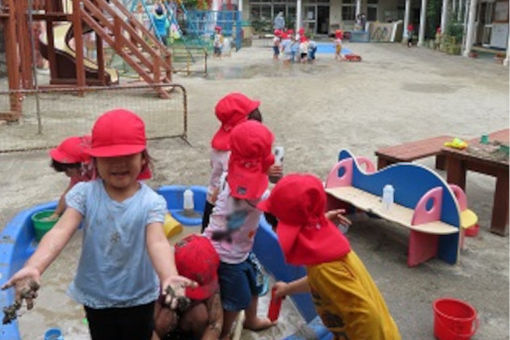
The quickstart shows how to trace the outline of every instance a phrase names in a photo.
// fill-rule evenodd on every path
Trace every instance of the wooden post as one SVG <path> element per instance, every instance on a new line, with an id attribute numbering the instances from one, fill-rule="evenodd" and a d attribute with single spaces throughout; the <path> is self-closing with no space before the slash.
<path id="1" fill-rule="evenodd" d="M 105 71 L 104 49 L 103 48 L 103 40 L 97 33 L 93 33 L 95 34 L 96 46 L 97 59 L 98 69 L 98 78 L 102 86 L 106 86 Z"/>
<path id="2" fill-rule="evenodd" d="M 21 77 L 22 87 L 29 89 L 33 88 L 32 73 L 32 53 L 30 43 L 30 34 L 31 27 L 29 27 L 27 19 L 28 7 L 28 1 L 16 1 L 17 13 L 17 30 L 19 50 L 20 67 L 21 71 Z"/>
<path id="3" fill-rule="evenodd" d="M 73 26 L 75 45 L 75 52 L 76 56 L 75 60 L 76 64 L 76 73 L 77 85 L 80 87 L 84 87 L 86 84 L 84 62 L 84 58 L 83 33 L 81 15 L 81 0 L 74 0 L 73 3 Z"/>
<path id="4" fill-rule="evenodd" d="M 8 76 L 9 90 L 12 91 L 20 90 L 20 77 L 18 63 L 18 48 L 16 30 L 16 21 L 14 0 L 8 0 L 9 12 L 9 17 L 5 26 L 4 24 L 4 34 L 6 53 L 6 63 Z M 17 113 L 18 118 L 21 114 L 21 102 L 19 93 L 14 92 L 10 94 L 10 109 L 12 113 Z"/>
<path id="5" fill-rule="evenodd" d="M 58 74 L 56 58 L 56 54 L 54 44 L 54 40 L 53 21 L 51 18 L 47 18 L 46 23 L 46 32 L 47 42 L 48 58 L 50 74 L 50 79 L 54 79 L 58 78 Z M 53 0 L 46 0 L 45 9 L 46 13 L 50 12 L 54 12 Z"/>
<path id="6" fill-rule="evenodd" d="M 121 48 L 122 50 L 122 39 L 123 37 L 121 33 L 121 24 L 120 20 L 122 20 L 117 16 L 115 16 L 114 19 L 114 33 L 115 48 L 118 52 Z"/>

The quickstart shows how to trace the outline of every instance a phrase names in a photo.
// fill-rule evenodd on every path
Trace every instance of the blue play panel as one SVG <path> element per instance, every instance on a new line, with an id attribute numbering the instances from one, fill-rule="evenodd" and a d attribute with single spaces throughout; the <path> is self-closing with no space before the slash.
<path id="1" fill-rule="evenodd" d="M 332 43 L 317 43 L 317 49 L 316 53 L 323 54 L 335 54 L 335 47 L 334 43 L 330 42 Z M 345 54 L 350 54 L 353 52 L 352 51 L 344 47 L 342 47 L 342 54 L 347 55 Z"/>

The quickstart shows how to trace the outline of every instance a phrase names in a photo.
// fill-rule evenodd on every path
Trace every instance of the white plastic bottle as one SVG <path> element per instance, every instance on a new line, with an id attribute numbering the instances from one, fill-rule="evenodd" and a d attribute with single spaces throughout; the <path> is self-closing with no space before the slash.
<path id="1" fill-rule="evenodd" d="M 274 148 L 274 159 L 275 157 L 274 165 L 277 166 L 281 166 L 283 165 L 284 153 L 284 147 L 282 146 L 278 146 Z M 280 178 L 277 176 L 269 176 L 269 180 L 273 183 L 276 183 Z"/>
<path id="2" fill-rule="evenodd" d="M 284 154 L 284 147 L 282 146 L 276 146 L 274 150 L 275 162 L 274 164 L 278 166 L 280 166 L 283 164 Z"/>
<path id="3" fill-rule="evenodd" d="M 183 206 L 184 214 L 187 215 L 192 215 L 194 210 L 193 191 L 189 188 L 185 190 L 183 194 Z"/>
<path id="4" fill-rule="evenodd" d="M 388 184 L 386 185 L 385 185 L 383 189 L 383 193 L 382 202 L 385 209 L 385 210 L 389 210 L 394 201 L 394 188 L 392 185 Z"/>

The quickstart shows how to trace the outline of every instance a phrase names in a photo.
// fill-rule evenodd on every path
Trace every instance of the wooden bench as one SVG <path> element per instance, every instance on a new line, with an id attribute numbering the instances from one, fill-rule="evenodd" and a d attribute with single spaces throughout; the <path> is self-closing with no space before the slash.
<path id="1" fill-rule="evenodd" d="M 436 168 L 443 170 L 445 169 L 445 158 L 441 154 L 441 150 L 445 142 L 450 141 L 454 138 L 450 136 L 443 135 L 435 137 L 388 147 L 381 148 L 374 152 L 377 157 L 377 169 L 383 168 L 394 163 L 403 162 L 411 162 L 415 160 L 431 156 L 436 156 Z"/>

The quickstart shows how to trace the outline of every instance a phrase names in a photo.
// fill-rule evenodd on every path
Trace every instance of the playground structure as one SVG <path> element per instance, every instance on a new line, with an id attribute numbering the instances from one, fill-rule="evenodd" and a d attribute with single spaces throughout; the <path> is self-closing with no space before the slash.
<path id="1" fill-rule="evenodd" d="M 34 81 L 32 68 L 34 49 L 31 45 L 31 38 L 39 40 L 41 54 L 49 61 L 50 81 L 49 86 L 68 86 L 81 88 L 91 85 L 108 86 L 118 83 L 117 71 L 105 68 L 104 43 L 108 45 L 148 84 L 171 83 L 171 56 L 164 45 L 129 12 L 120 0 L 76 0 L 68 2 L 62 0 L 1 0 L 0 21 L 3 26 L 6 49 L 6 61 L 8 73 L 8 83 L 10 94 L 10 108 L 8 112 L 0 112 L 0 119 L 11 120 L 18 120 L 22 111 L 22 95 L 16 91 L 24 89 L 34 89 Z M 97 56 L 96 60 L 85 58 L 83 35 L 89 32 L 94 33 Z M 30 20 L 46 22 L 46 32 L 39 37 L 32 37 Z M 163 98 L 168 98 L 169 94 L 160 87 L 155 87 L 155 91 Z"/>

